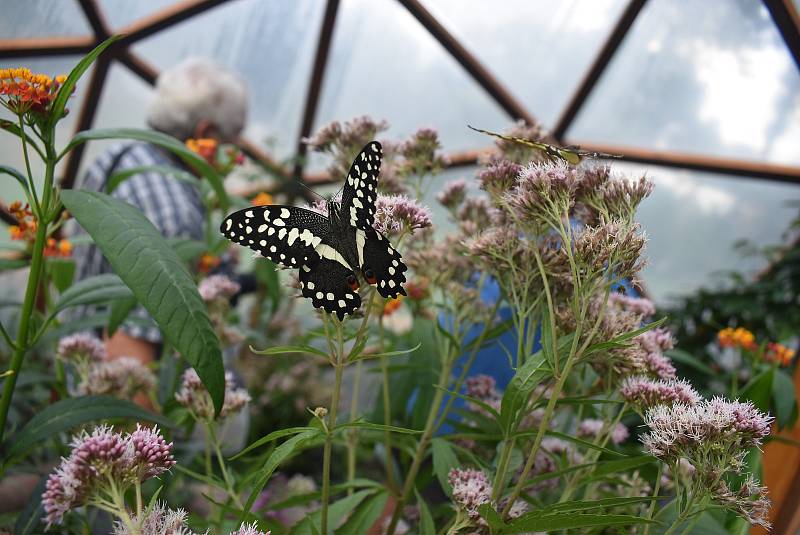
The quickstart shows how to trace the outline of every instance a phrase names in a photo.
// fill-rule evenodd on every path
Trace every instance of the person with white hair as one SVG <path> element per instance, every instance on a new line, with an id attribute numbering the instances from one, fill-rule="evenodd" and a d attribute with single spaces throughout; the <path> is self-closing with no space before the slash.
<path id="1" fill-rule="evenodd" d="M 248 91 L 241 77 L 226 67 L 208 59 L 192 58 L 163 73 L 158 78 L 146 122 L 153 129 L 181 140 L 209 138 L 221 143 L 234 141 L 245 127 L 248 102 Z M 187 238 L 203 241 L 205 210 L 197 188 L 193 185 L 160 172 L 143 172 L 132 176 L 117 186 L 110 195 L 140 208 L 144 214 L 166 238 Z M 105 192 L 109 178 L 120 171 L 147 166 L 168 167 L 191 172 L 178 158 L 160 147 L 145 142 L 127 142 L 110 148 L 91 165 L 79 184 L 79 188 Z M 160 331 L 144 309 L 139 307 L 132 311 L 125 323 L 110 338 L 106 336 L 106 346 L 109 357 L 134 356 L 146 364 L 158 357 L 162 337 Z M 76 280 L 113 271 L 97 246 L 84 245 L 75 247 Z M 97 309 L 87 307 L 75 313 L 87 317 Z M 74 235 L 85 232 L 76 227 Z"/>

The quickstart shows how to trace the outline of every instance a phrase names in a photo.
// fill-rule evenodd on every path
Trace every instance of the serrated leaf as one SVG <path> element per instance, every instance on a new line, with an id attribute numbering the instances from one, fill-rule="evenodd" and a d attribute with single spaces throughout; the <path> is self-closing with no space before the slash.
<path id="1" fill-rule="evenodd" d="M 54 403 L 35 415 L 25 426 L 7 441 L 7 459 L 15 458 L 32 450 L 37 444 L 41 445 L 50 437 L 58 433 L 65 432 L 89 422 L 101 420 L 122 418 L 126 419 L 148 421 L 171 427 L 173 423 L 164 417 L 146 410 L 129 401 L 106 396 L 85 396 L 76 398 L 67 398 Z"/>
<path id="2" fill-rule="evenodd" d="M 62 192 L 62 202 L 78 222 L 91 236 L 114 270 L 153 318 L 170 344 L 194 367 L 210 394 L 217 412 L 221 409 L 224 396 L 224 371 L 219 343 L 205 306 L 188 271 L 160 233 L 139 210 L 129 204 L 97 192 L 70 190 Z"/>

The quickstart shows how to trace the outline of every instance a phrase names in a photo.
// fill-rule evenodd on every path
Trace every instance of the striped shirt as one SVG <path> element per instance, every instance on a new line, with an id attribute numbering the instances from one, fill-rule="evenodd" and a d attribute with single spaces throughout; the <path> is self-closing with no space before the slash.
<path id="1" fill-rule="evenodd" d="M 165 238 L 187 238 L 202 241 L 205 221 L 205 210 L 197 188 L 186 182 L 155 172 L 135 174 L 117 186 L 111 196 L 139 208 Z M 80 189 L 105 192 L 108 177 L 120 171 L 145 166 L 166 166 L 185 170 L 182 165 L 169 154 L 157 146 L 140 142 L 132 142 L 112 147 L 97 159 L 83 176 L 79 186 Z M 76 281 L 101 274 L 112 273 L 112 268 L 99 249 L 93 244 L 75 246 L 73 255 L 76 265 Z M 132 337 L 155 343 L 162 342 L 162 334 L 143 307 L 138 306 L 129 314 L 128 319 L 120 328 Z M 84 307 L 75 312 L 76 317 L 85 317 L 95 314 L 100 310 L 96 307 Z M 69 235 L 76 237 L 85 236 L 86 232 L 75 223 Z"/>

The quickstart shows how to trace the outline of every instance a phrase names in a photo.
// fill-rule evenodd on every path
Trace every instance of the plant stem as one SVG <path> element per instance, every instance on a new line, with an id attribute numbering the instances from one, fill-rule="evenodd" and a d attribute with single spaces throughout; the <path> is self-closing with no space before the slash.
<path id="1" fill-rule="evenodd" d="M 232 479 L 227 470 L 225 461 L 221 451 L 220 445 L 216 433 L 213 422 L 208 422 L 207 427 L 223 477 L 224 481 L 226 485 L 226 489 L 230 497 L 239 509 L 245 509 L 238 495 L 235 490 Z"/>
<path id="2" fill-rule="evenodd" d="M 493 486 L 492 500 L 496 502 L 501 495 L 504 488 L 505 475 L 507 471 L 514 445 L 515 439 L 506 439 L 496 471 Z"/>
<path id="3" fill-rule="evenodd" d="M 401 494 L 396 503 L 390 523 L 386 531 L 386 535 L 393 535 L 399 521 L 403 508 L 413 489 L 417 474 L 424 459 L 424 454 L 435 431 L 435 425 L 439 406 L 441 405 L 443 397 L 452 369 L 454 359 L 448 357 L 442 368 L 434 395 L 423 432 L 415 452 L 411 466 L 406 476 Z"/>
<path id="4" fill-rule="evenodd" d="M 659 463 L 654 486 L 654 490 L 652 495 L 654 499 L 651 501 L 648 512 L 647 519 L 649 520 L 653 520 L 657 500 L 655 498 L 657 497 L 660 490 L 661 480 L 663 472 L 663 464 Z M 646 524 L 644 530 L 643 535 L 648 535 L 650 528 L 651 524 Z"/>
<path id="5" fill-rule="evenodd" d="M 5 378 L 2 396 L 0 400 L 0 442 L 2 441 L 5 430 L 6 422 L 18 376 L 26 353 L 28 349 L 28 341 L 30 322 L 43 269 L 43 252 L 46 243 L 48 220 L 38 220 L 35 240 L 33 246 L 30 272 L 20 317 L 19 329 L 17 334 L 16 347 L 13 352 L 10 368 L 12 374 Z M 42 206 L 48 206 L 52 187 L 55 164 L 52 148 L 48 148 L 44 189 Z M 40 210 L 43 214 L 46 210 Z"/>
<path id="6" fill-rule="evenodd" d="M 330 497 L 330 469 L 333 434 L 336 423 L 342 379 L 342 374 L 345 363 L 343 356 L 343 342 L 342 327 L 341 323 L 336 321 L 337 339 L 337 350 L 334 361 L 335 375 L 335 381 L 332 396 L 323 454 L 323 461 L 321 519 L 321 535 L 328 535 L 328 509 Z"/>
<path id="7" fill-rule="evenodd" d="M 358 430 L 354 428 L 348 430 L 347 445 L 347 482 L 352 481 L 355 477 L 356 462 L 358 441 Z M 362 362 L 360 359 L 356 364 L 355 376 L 350 408 L 349 421 L 355 421 L 359 398 L 360 386 L 362 371 Z M 348 488 L 347 492 L 350 496 L 353 492 L 353 488 Z"/>

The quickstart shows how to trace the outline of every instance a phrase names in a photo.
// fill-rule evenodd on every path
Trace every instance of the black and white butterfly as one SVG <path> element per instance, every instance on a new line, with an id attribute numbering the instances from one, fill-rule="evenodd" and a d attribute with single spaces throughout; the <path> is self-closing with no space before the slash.
<path id="1" fill-rule="evenodd" d="M 303 208 L 277 205 L 254 207 L 235 212 L 223 220 L 219 231 L 232 242 L 249 247 L 282 267 L 298 268 L 302 295 L 312 300 L 313 306 L 338 315 L 339 319 L 361 308 L 359 274 L 371 285 L 375 285 L 378 293 L 385 298 L 393 298 L 406 293 L 402 286 L 406 279 L 404 273 L 407 269 L 400 255 L 392 246 L 387 238 L 373 228 L 378 175 L 380 170 L 382 151 L 380 143 L 372 141 L 362 149 L 352 164 L 342 191 L 341 201 L 328 200 L 328 216 Z"/>

